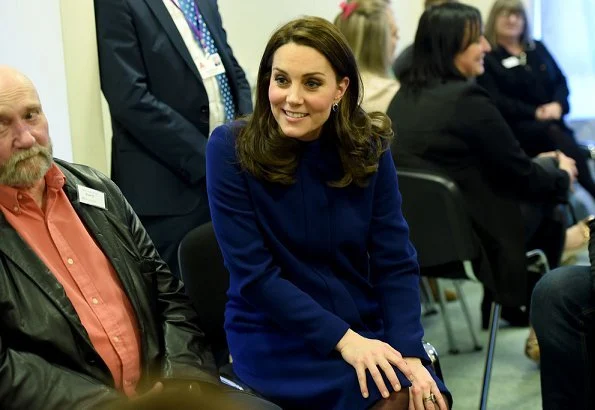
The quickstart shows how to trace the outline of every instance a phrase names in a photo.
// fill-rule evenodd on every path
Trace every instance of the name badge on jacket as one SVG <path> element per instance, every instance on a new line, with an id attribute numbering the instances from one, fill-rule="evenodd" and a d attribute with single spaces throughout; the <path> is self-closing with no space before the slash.
<path id="1" fill-rule="evenodd" d="M 510 57 L 503 59 L 501 62 L 504 67 L 508 69 L 521 65 L 521 62 L 519 58 L 515 56 L 510 56 Z"/>
<path id="2" fill-rule="evenodd" d="M 81 203 L 93 206 L 99 208 L 106 209 L 105 196 L 103 192 L 90 188 L 81 185 L 77 185 L 79 200 Z"/>
<path id="3" fill-rule="evenodd" d="M 199 72 L 202 78 L 205 79 L 212 77 L 216 75 L 225 73 L 225 68 L 218 53 L 208 55 L 206 59 L 199 62 Z"/>

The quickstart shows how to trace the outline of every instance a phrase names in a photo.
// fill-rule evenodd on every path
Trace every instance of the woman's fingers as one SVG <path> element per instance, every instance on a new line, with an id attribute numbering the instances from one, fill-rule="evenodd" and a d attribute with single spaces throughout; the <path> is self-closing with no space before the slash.
<path id="1" fill-rule="evenodd" d="M 367 368 L 371 375 L 371 376 L 379 390 L 383 398 L 388 398 L 389 392 L 387 388 L 381 373 L 378 367 L 379 363 L 374 358 L 370 358 L 367 362 Z"/>
<path id="2" fill-rule="evenodd" d="M 355 367 L 357 377 L 360 388 L 361 393 L 364 398 L 368 398 L 369 394 L 367 386 L 366 373 L 366 369 L 364 365 L 359 365 Z"/>
<path id="3" fill-rule="evenodd" d="M 390 364 L 388 359 L 381 361 L 378 365 L 381 369 L 387 378 L 393 390 L 396 392 L 400 391 L 401 385 L 399 381 L 395 371 L 391 364 Z"/>

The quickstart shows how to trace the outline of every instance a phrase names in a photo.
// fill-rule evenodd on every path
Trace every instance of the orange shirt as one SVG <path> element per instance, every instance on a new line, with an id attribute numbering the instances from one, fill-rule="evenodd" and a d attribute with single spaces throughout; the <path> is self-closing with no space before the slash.
<path id="1" fill-rule="evenodd" d="M 38 207 L 31 196 L 15 188 L 0 185 L 0 209 L 9 223 L 35 252 L 62 285 L 89 336 L 93 346 L 109 368 L 115 381 L 115 386 L 129 396 L 134 394 L 140 375 L 140 341 L 138 324 L 134 311 L 115 271 L 110 262 L 88 232 L 62 189 L 65 182 L 65 176 L 54 163 L 46 175 L 46 203 L 45 212 Z"/>

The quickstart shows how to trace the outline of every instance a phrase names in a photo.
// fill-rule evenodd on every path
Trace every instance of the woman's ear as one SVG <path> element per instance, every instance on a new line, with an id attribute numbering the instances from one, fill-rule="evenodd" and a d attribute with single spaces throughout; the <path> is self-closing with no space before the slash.
<path id="1" fill-rule="evenodd" d="M 346 76 L 338 82 L 337 87 L 337 92 L 335 98 L 336 101 L 340 100 L 344 95 L 349 85 L 350 81 L 348 77 Z"/>

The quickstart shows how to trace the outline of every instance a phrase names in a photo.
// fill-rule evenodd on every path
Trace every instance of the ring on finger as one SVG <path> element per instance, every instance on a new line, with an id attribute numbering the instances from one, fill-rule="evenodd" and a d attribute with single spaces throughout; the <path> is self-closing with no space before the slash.
<path id="1" fill-rule="evenodd" d="M 423 402 L 431 401 L 432 403 L 436 403 L 437 401 L 436 396 L 432 393 L 430 393 L 428 397 L 423 398 Z"/>

